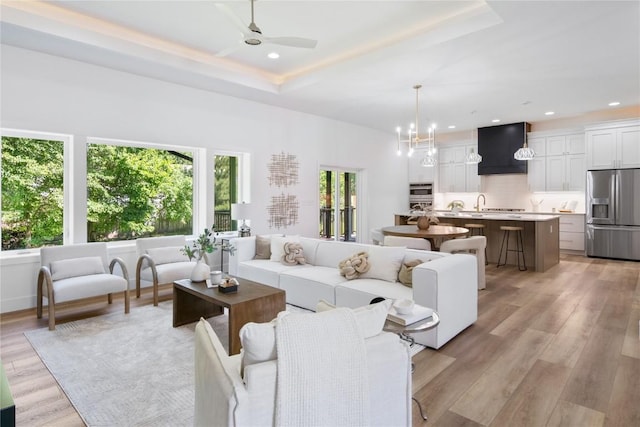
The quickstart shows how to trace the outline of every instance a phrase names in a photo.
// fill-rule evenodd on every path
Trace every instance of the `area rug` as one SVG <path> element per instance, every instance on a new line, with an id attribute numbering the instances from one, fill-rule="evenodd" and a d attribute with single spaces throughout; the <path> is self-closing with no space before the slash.
<path id="1" fill-rule="evenodd" d="M 129 315 L 120 312 L 57 325 L 54 332 L 45 328 L 24 333 L 44 363 L 55 378 L 85 423 L 90 426 L 193 426 L 194 384 L 194 333 L 195 323 L 176 328 L 172 328 L 172 301 L 166 301 L 156 306 L 133 307 Z M 218 316 L 209 320 L 225 347 L 228 345 L 227 316 Z M 425 348 L 416 344 L 412 349 L 412 355 Z M 307 311 L 296 307 L 287 305 L 287 311 Z"/>

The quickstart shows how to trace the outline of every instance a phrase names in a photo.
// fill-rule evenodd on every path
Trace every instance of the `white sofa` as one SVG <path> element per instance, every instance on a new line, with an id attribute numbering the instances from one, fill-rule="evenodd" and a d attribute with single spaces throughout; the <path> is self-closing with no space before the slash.
<path id="1" fill-rule="evenodd" d="M 390 299 L 412 299 L 417 303 L 434 309 L 439 313 L 441 321 L 439 326 L 427 332 L 413 335 L 418 343 L 434 348 L 439 348 L 477 320 L 477 262 L 474 256 L 466 254 L 449 254 L 437 252 L 345 242 L 327 241 L 313 238 L 297 237 L 303 248 L 306 264 L 291 266 L 267 259 L 254 259 L 256 252 L 256 236 L 232 239 L 231 243 L 236 249 L 234 254 L 229 257 L 229 274 L 285 290 L 288 303 L 315 311 L 319 299 L 336 305 L 354 308 L 366 305 L 375 297 Z M 361 251 L 368 252 L 373 267 L 385 262 L 381 257 L 395 258 L 400 250 L 403 262 L 416 259 L 427 261 L 413 268 L 413 287 L 408 287 L 396 281 L 392 282 L 375 278 L 361 278 L 349 280 L 339 274 L 338 264 L 347 257 Z"/>

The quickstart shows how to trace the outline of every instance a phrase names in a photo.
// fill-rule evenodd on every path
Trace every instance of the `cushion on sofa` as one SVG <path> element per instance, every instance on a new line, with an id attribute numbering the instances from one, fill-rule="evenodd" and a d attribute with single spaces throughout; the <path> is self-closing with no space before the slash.
<path id="1" fill-rule="evenodd" d="M 370 269 L 359 277 L 364 278 L 371 278 L 383 280 L 390 282 L 396 282 L 398 277 L 398 273 L 402 264 L 405 254 L 406 248 L 402 247 L 371 246 L 368 250 Z"/>
<path id="2" fill-rule="evenodd" d="M 301 244 L 297 242 L 286 242 L 284 245 L 284 254 L 282 258 L 282 263 L 286 265 L 306 264 L 303 248 Z"/>
<path id="3" fill-rule="evenodd" d="M 316 257 L 314 265 L 326 267 L 337 268 L 338 264 L 344 259 L 357 252 L 368 252 L 370 245 L 359 244 L 348 242 L 324 241 L 320 241 L 317 246 Z"/>
<path id="4" fill-rule="evenodd" d="M 145 251 L 153 260 L 156 265 L 160 265 L 165 264 L 179 262 L 186 262 L 190 261 L 187 255 L 182 252 L 183 247 L 177 246 L 170 247 L 166 247 L 150 248 Z"/>
<path id="5" fill-rule="evenodd" d="M 271 256 L 271 236 L 261 236 L 256 236 L 255 249 L 255 254 L 254 259 L 262 259 L 269 260 Z"/>
<path id="6" fill-rule="evenodd" d="M 403 262 L 398 275 L 398 281 L 404 285 L 412 287 L 412 278 L 413 268 L 418 265 L 423 263 L 423 261 L 418 259 L 413 259 L 415 260 L 407 261 Z"/>
<path id="7" fill-rule="evenodd" d="M 102 258 L 98 256 L 93 257 L 88 257 L 72 258 L 54 261 L 50 262 L 50 267 L 51 277 L 53 281 L 61 280 L 67 278 L 99 274 L 104 274 L 105 270 Z"/>
<path id="8" fill-rule="evenodd" d="M 360 275 L 365 273 L 369 270 L 370 266 L 368 259 L 368 254 L 365 252 L 360 252 L 353 254 L 343 260 L 337 265 L 341 275 L 345 277 L 348 280 L 352 280 L 358 278 Z"/>
<path id="9" fill-rule="evenodd" d="M 280 236 L 275 235 L 271 237 L 271 243 L 270 247 L 271 253 L 270 261 L 281 262 L 284 255 L 284 244 L 288 242 L 295 242 L 299 243 L 300 240 L 298 235 Z"/>

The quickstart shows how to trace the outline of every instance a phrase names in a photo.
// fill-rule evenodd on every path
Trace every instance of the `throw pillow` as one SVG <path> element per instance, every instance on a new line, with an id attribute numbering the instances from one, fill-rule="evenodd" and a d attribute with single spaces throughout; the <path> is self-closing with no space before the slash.
<path id="1" fill-rule="evenodd" d="M 287 242 L 295 242 L 300 243 L 299 236 L 295 235 L 291 235 L 287 236 L 271 236 L 271 243 L 270 247 L 271 253 L 270 261 L 282 262 L 284 254 L 284 244 Z"/>
<path id="2" fill-rule="evenodd" d="M 249 322 L 242 327 L 239 332 L 242 347 L 241 368 L 242 374 L 244 371 L 244 367 L 254 364 L 276 359 L 277 355 L 276 350 L 275 327 L 279 319 L 290 313 L 284 311 L 279 313 L 276 319 L 266 323 L 259 323 Z"/>
<path id="3" fill-rule="evenodd" d="M 282 263 L 286 265 L 306 264 L 306 263 L 303 251 L 302 244 L 295 242 L 286 242 L 284 245 L 284 254 L 282 259 Z"/>
<path id="4" fill-rule="evenodd" d="M 367 278 L 378 279 L 392 282 L 396 282 L 401 265 L 407 248 L 401 247 L 372 246 L 369 251 L 369 260 L 371 267 L 368 271 L 361 275 L 361 278 Z"/>
<path id="5" fill-rule="evenodd" d="M 400 270 L 398 274 L 398 279 L 404 286 L 412 287 L 412 276 L 413 268 L 418 265 L 423 263 L 424 261 L 417 259 L 406 262 L 403 263 Z"/>
<path id="6" fill-rule="evenodd" d="M 357 322 L 363 334 L 364 338 L 369 338 L 379 334 L 383 328 L 389 311 L 393 303 L 392 299 L 387 299 L 381 302 L 360 307 L 353 309 Z M 316 312 L 320 312 L 330 310 L 336 308 L 336 306 L 327 302 L 324 300 L 320 300 L 316 307 Z"/>
<path id="7" fill-rule="evenodd" d="M 180 250 L 184 247 L 176 246 L 170 247 L 148 248 L 146 252 L 153 260 L 156 265 L 178 262 L 188 262 L 189 258 Z"/>
<path id="8" fill-rule="evenodd" d="M 51 276 L 53 281 L 74 277 L 105 273 L 103 261 L 101 257 L 96 256 L 94 257 L 84 257 L 53 261 L 50 264 L 50 268 Z"/>
<path id="9" fill-rule="evenodd" d="M 256 251 L 254 259 L 262 259 L 269 260 L 271 256 L 271 240 L 270 236 L 256 236 L 256 241 L 255 243 Z"/>
<path id="10" fill-rule="evenodd" d="M 370 265 L 368 259 L 368 254 L 365 252 L 360 252 L 355 254 L 340 262 L 338 267 L 341 275 L 350 280 L 358 278 L 361 274 L 365 273 L 370 270 Z"/>

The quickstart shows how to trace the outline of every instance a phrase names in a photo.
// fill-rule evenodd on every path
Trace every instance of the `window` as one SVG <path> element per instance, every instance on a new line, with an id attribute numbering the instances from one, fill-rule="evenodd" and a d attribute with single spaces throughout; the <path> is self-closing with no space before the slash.
<path id="1" fill-rule="evenodd" d="M 64 183 L 64 141 L 52 139 L 41 139 L 24 136 L 10 136 L 3 131 L 1 151 L 2 181 L 1 185 L 2 229 L 2 250 L 27 249 L 50 245 L 61 245 L 63 241 Z"/>
<path id="2" fill-rule="evenodd" d="M 188 151 L 182 152 L 152 148 L 94 143 L 89 143 L 87 147 L 87 227 L 88 241 L 130 240 L 140 237 L 182 234 L 193 234 L 193 153 Z"/>
<path id="3" fill-rule="evenodd" d="M 357 234 L 356 219 L 357 196 L 356 173 L 343 170 L 321 169 L 319 179 L 320 223 L 320 238 L 335 240 L 356 241 Z"/>
<path id="4" fill-rule="evenodd" d="M 215 225 L 217 231 L 226 231 L 237 230 L 237 226 L 236 221 L 231 221 L 231 204 L 238 202 L 238 158 L 234 156 L 220 155 L 215 155 L 215 191 L 215 204 L 214 208 L 215 216 Z"/>

